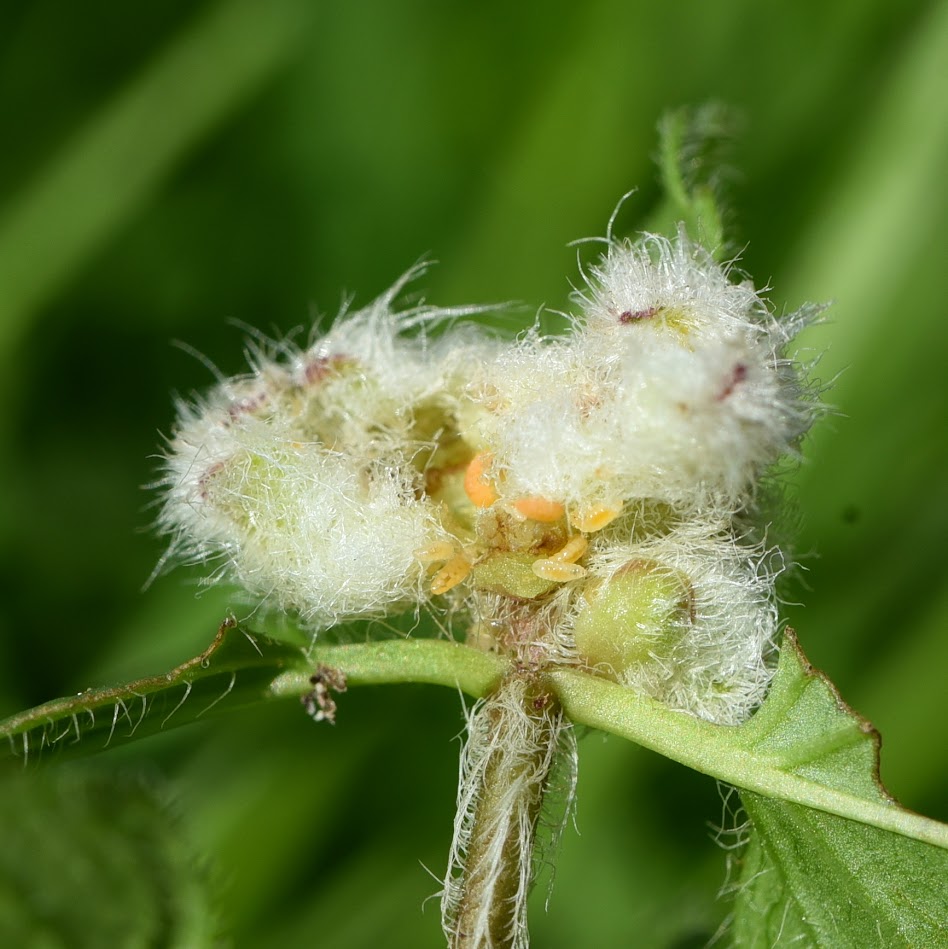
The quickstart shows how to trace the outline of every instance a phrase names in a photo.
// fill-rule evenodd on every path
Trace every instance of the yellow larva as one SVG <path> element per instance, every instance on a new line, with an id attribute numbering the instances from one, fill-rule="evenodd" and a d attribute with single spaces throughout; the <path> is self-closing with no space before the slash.
<path id="1" fill-rule="evenodd" d="M 585 533 L 592 533 L 600 530 L 617 518 L 622 513 L 622 502 L 615 504 L 599 504 L 577 509 L 570 509 L 569 514 L 570 524 L 575 528 Z"/>
<path id="2" fill-rule="evenodd" d="M 451 560 L 456 555 L 456 549 L 455 545 L 448 541 L 439 541 L 432 544 L 414 551 L 414 557 L 423 564 L 429 564 Z"/>
<path id="3" fill-rule="evenodd" d="M 572 563 L 558 561 L 548 558 L 536 560 L 532 565 L 532 570 L 535 575 L 543 579 L 563 583 L 582 578 L 586 576 L 586 569 L 580 565 Z"/>
<path id="4" fill-rule="evenodd" d="M 573 564 L 583 556 L 588 548 L 589 544 L 585 536 L 580 534 L 573 537 L 559 550 L 550 556 L 549 560 L 559 563 L 569 564 Z"/>
<path id="5" fill-rule="evenodd" d="M 464 555 L 459 554 L 446 563 L 435 575 L 432 579 L 431 588 L 432 593 L 436 595 L 443 594 L 458 585 L 471 573 L 471 563 Z"/>

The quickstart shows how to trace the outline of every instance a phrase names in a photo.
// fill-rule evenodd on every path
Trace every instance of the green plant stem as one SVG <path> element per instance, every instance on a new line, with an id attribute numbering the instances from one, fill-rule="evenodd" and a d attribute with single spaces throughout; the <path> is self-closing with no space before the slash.
<path id="1" fill-rule="evenodd" d="M 442 640 L 420 639 L 405 639 L 359 644 L 333 645 L 317 645 L 307 653 L 307 666 L 288 670 L 274 679 L 269 690 L 272 697 L 299 696 L 311 690 L 310 677 L 315 666 L 324 665 L 342 672 L 349 686 L 407 683 L 427 683 L 458 689 L 474 697 L 483 697 L 496 688 L 510 664 L 500 656 L 475 650 L 461 644 Z"/>
<path id="2" fill-rule="evenodd" d="M 715 778 L 768 797 L 787 800 L 913 838 L 948 849 L 948 826 L 903 809 L 893 802 L 886 804 L 825 786 L 788 770 L 786 763 L 779 754 L 768 756 L 744 745 L 740 737 L 742 726 L 719 726 L 672 710 L 614 683 L 577 671 L 561 669 L 548 673 L 551 685 L 570 720 L 628 739 Z M 831 735 L 823 740 L 824 751 L 831 751 L 835 736 Z M 815 744 L 807 749 L 816 752 Z"/>
<path id="3" fill-rule="evenodd" d="M 780 753 L 764 754 L 747 739 L 754 733 L 753 719 L 745 726 L 719 726 L 672 709 L 615 683 L 576 669 L 558 668 L 545 674 L 568 719 L 628 739 L 720 780 L 769 797 L 791 801 L 917 839 L 948 849 L 948 826 L 913 813 L 892 802 L 873 800 L 825 785 L 792 770 L 794 763 Z M 341 670 L 351 685 L 413 680 L 453 686 L 475 696 L 483 696 L 498 682 L 505 660 L 466 647 L 443 642 L 421 640 L 320 648 L 314 654 L 315 660 Z M 806 746 L 807 754 L 828 753 L 857 741 L 862 734 L 856 728 L 820 735 Z M 289 672 L 273 683 L 279 693 L 301 694 L 308 689 L 308 678 Z M 781 711 L 765 704 L 758 716 L 779 717 Z"/>
<path id="4" fill-rule="evenodd" d="M 110 689 L 95 690 L 51 702 L 0 721 L 0 738 L 7 737 L 9 753 L 21 756 L 68 741 L 81 752 L 88 729 L 108 736 L 104 744 L 184 723 L 240 698 L 242 703 L 309 694 L 313 687 L 310 677 L 319 665 L 339 671 L 348 686 L 408 682 L 440 684 L 480 698 L 493 691 L 511 666 L 504 658 L 443 640 L 406 640 L 335 646 L 318 646 L 308 654 L 233 629 L 227 637 L 223 628 L 216 642 L 203 654 L 169 673 Z M 790 801 L 948 849 L 948 826 L 905 810 L 880 793 L 852 791 L 806 770 L 806 763 L 843 752 L 869 740 L 864 727 L 849 714 L 822 730 L 816 721 L 803 739 L 783 747 L 766 745 L 767 731 L 791 716 L 796 694 L 773 691 L 757 714 L 743 726 L 722 726 L 699 720 L 607 680 L 576 669 L 561 667 L 544 671 L 544 680 L 570 720 L 631 740 L 712 777 L 771 798 Z M 812 672 L 792 671 L 798 662 L 792 642 L 787 653 L 790 683 L 815 682 Z M 125 718 L 131 726 L 127 734 L 119 734 L 115 724 Z M 207 687 L 206 705 L 196 705 L 202 687 Z M 140 702 L 137 720 L 128 711 L 132 702 Z M 867 758 L 866 772 L 874 766 Z"/>
<path id="5" fill-rule="evenodd" d="M 526 928 L 526 898 L 532 878 L 532 866 L 537 827 L 555 759 L 562 723 L 561 709 L 539 679 L 527 673 L 511 673 L 472 715 L 462 771 L 457 832 L 463 834 L 463 843 L 451 856 L 463 864 L 461 876 L 447 881 L 446 928 L 451 949 L 481 949 L 486 946 L 507 949 L 521 944 Z"/>

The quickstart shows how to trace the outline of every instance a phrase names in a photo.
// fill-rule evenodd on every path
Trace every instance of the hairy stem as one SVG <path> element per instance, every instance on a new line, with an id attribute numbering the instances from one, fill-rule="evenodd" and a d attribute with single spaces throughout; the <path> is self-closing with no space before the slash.
<path id="1" fill-rule="evenodd" d="M 526 900 L 533 877 L 534 846 L 541 813 L 565 722 L 557 702 L 534 675 L 520 672 L 507 676 L 498 687 L 470 716 L 468 742 L 462 754 L 458 813 L 448 875 L 442 903 L 445 930 L 451 949 L 511 949 L 526 945 Z"/>

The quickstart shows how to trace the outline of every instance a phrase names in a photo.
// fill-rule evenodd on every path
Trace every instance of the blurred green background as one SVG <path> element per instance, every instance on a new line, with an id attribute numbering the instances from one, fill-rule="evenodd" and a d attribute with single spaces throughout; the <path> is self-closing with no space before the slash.
<path id="1" fill-rule="evenodd" d="M 945 583 L 948 318 L 948 2 L 864 0 L 762 4 L 744 0 L 452 4 L 427 0 L 322 4 L 290 0 L 125 4 L 107 0 L 6 0 L 0 8 L 0 556 L 0 716 L 62 694 L 165 669 L 203 649 L 236 597 L 225 589 L 199 593 L 197 571 L 177 570 L 141 589 L 162 551 L 143 486 L 155 477 L 157 449 L 173 418 L 171 391 L 187 395 L 213 381 L 207 367 L 171 342 L 181 339 L 231 374 L 243 367 L 241 322 L 281 335 L 332 317 L 347 294 L 364 304 L 424 254 L 442 262 L 423 279 L 433 304 L 521 300 L 525 322 L 541 304 L 563 308 L 577 268 L 572 239 L 601 234 L 620 195 L 637 186 L 616 227 L 631 234 L 656 205 L 655 124 L 666 109 L 718 99 L 736 106 L 745 121 L 733 151 L 732 234 L 744 267 L 782 309 L 813 299 L 837 302 L 803 344 L 826 353 L 817 376 L 838 381 L 825 399 L 837 409 L 807 441 L 799 485 L 798 573 L 785 612 L 810 657 L 884 734 L 883 778 L 905 805 L 948 820 L 948 587 Z M 105 919 L 138 918 L 157 899 L 156 936 L 114 945 L 205 945 L 215 931 L 222 945 L 440 946 L 436 885 L 450 841 L 462 714 L 456 694 L 420 685 L 349 693 L 335 728 L 313 725 L 294 702 L 171 733 L 94 760 L 97 800 L 121 814 L 143 780 L 182 851 L 153 877 L 192 881 L 179 901 L 121 883 L 142 871 L 131 854 L 126 874 L 79 863 L 81 821 L 50 801 L 76 797 L 58 784 L 48 797 L 8 790 L 2 821 L 21 824 L 25 810 L 47 808 L 23 846 L 42 869 L 24 901 L 49 922 L 50 945 L 104 945 Z M 538 891 L 531 920 L 536 946 L 702 946 L 726 916 L 725 857 L 708 824 L 734 827 L 714 783 L 633 746 L 592 733 L 582 740 L 577 829 L 566 831 L 548 913 Z M 56 920 L 82 911 L 85 924 L 56 943 Z M 45 905 L 36 888 L 56 893 L 65 915 Z M 197 928 L 174 930 L 175 905 Z"/>

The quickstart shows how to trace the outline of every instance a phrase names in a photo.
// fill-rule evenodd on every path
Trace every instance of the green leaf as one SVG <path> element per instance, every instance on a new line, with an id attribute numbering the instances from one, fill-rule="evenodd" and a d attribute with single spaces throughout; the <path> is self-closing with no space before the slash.
<path id="1" fill-rule="evenodd" d="M 778 668 L 765 704 L 747 723 L 734 729 L 683 720 L 684 727 L 661 735 L 662 724 L 641 718 L 618 720 L 608 730 L 645 740 L 644 744 L 737 786 L 753 828 L 744 857 L 734 925 L 735 946 L 768 947 L 798 942 L 808 946 L 843 947 L 948 945 L 948 827 L 901 809 L 879 782 L 879 737 L 875 730 L 843 703 L 832 684 L 806 661 L 791 630 L 785 637 Z M 596 724 L 592 715 L 573 706 L 572 715 L 589 724 Z"/>
<path id="2" fill-rule="evenodd" d="M 583 672 L 559 668 L 547 674 L 570 719 L 626 738 L 725 782 L 766 797 L 793 802 L 948 849 L 948 826 L 900 808 L 878 783 L 878 737 L 872 728 L 842 704 L 830 683 L 807 663 L 788 629 L 769 696 L 752 718 L 742 726 L 720 726 L 674 711 L 649 698 Z"/>
<path id="3" fill-rule="evenodd" d="M 782 802 L 745 792 L 740 796 L 754 827 L 743 860 L 733 933 L 735 946 L 768 949 L 773 946 L 797 944 L 830 949 L 851 949 L 948 946 L 948 851 L 896 834 L 795 804 Z"/>
<path id="4" fill-rule="evenodd" d="M 666 114 L 659 126 L 659 149 L 657 160 L 664 199 L 647 224 L 646 229 L 673 237 L 680 226 L 684 226 L 690 237 L 711 250 L 719 260 L 724 258 L 726 250 L 724 222 L 719 197 L 728 146 L 734 135 L 736 120 L 734 112 L 721 104 L 712 102 L 699 107 L 677 109 Z"/>
<path id="5" fill-rule="evenodd" d="M 880 738 L 874 728 L 845 704 L 830 681 L 807 662 L 792 630 L 787 630 L 782 646 L 780 661 L 765 703 L 750 720 L 738 729 L 741 746 L 765 759 L 776 759 L 784 772 L 811 780 L 821 785 L 891 806 L 896 804 L 879 780 L 879 756 Z"/>
<path id="6" fill-rule="evenodd" d="M 186 836 L 157 793 L 140 781 L 109 774 L 61 770 L 6 775 L 0 784 L 0 942 L 5 946 L 41 947 L 47 949 L 120 946 L 132 949 L 159 946 L 207 946 L 215 944 L 216 930 L 208 872 L 196 860 Z"/>
<path id="7" fill-rule="evenodd" d="M 0 736 L 9 740 L 0 744 L 0 756 L 16 756 L 26 764 L 46 757 L 92 753 L 167 729 L 192 722 L 209 714 L 263 701 L 270 696 L 269 688 L 274 679 L 291 667 L 312 669 L 299 648 L 248 632 L 226 621 L 209 648 L 167 673 L 144 678 L 114 687 L 93 689 L 49 702 L 0 722 Z"/>
<path id="8" fill-rule="evenodd" d="M 930 946 L 948 944 L 948 852 L 896 833 L 795 804 L 744 791 L 740 795 L 754 829 L 744 858 L 735 922 L 735 945 L 768 947 L 797 938 L 806 945 L 831 947 Z M 880 736 L 844 704 L 830 682 L 807 663 L 791 632 L 787 634 L 781 663 L 767 702 L 753 719 L 740 730 L 747 748 L 762 757 L 778 755 L 786 771 L 900 812 L 897 805 L 878 780 Z"/>

